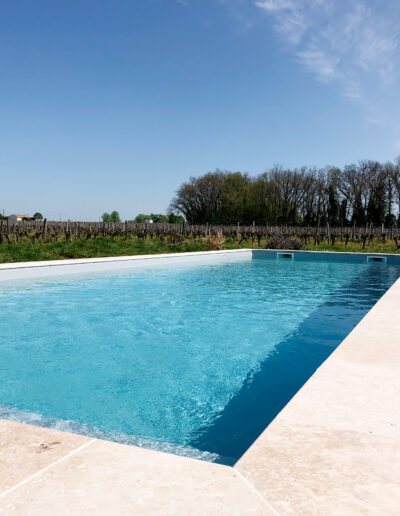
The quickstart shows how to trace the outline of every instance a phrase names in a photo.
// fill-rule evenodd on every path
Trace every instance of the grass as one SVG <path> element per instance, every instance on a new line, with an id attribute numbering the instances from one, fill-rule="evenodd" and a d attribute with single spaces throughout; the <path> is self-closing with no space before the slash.
<path id="1" fill-rule="evenodd" d="M 33 243 L 28 239 L 15 244 L 0 244 L 0 263 L 30 261 L 34 261 L 75 258 L 84 258 L 167 253 L 213 250 L 213 242 L 208 239 L 199 239 L 187 238 L 182 241 L 174 242 L 172 238 L 162 241 L 158 238 L 148 239 L 133 237 L 126 240 L 120 238 L 108 238 L 98 237 L 87 240 L 78 240 L 72 241 L 62 240 L 55 242 L 46 242 L 38 241 Z M 388 241 L 384 244 L 380 239 L 375 239 L 363 249 L 362 242 L 349 242 L 347 246 L 342 242 L 336 241 L 334 246 L 328 245 L 326 241 L 317 246 L 311 245 L 304 246 L 303 249 L 322 251 L 384 253 L 400 253 L 396 246 L 394 241 Z M 238 241 L 233 239 L 226 239 L 222 245 L 222 249 L 255 248 L 264 248 L 268 245 L 264 238 L 258 247 L 257 242 L 244 241 L 239 245 Z"/>
<path id="2" fill-rule="evenodd" d="M 126 240 L 119 238 L 108 238 L 98 237 L 87 240 L 76 240 L 71 242 L 64 240 L 53 242 L 46 242 L 38 241 L 33 243 L 29 241 L 12 244 L 4 244 L 0 245 L 0 263 L 27 261 L 34 261 L 75 258 L 85 258 L 113 256 L 168 253 L 175 252 L 198 251 L 204 250 L 206 246 L 204 242 L 189 240 L 175 244 L 171 244 L 157 239 L 145 239 L 134 238 Z"/>
<path id="3" fill-rule="evenodd" d="M 347 247 L 344 241 L 335 241 L 334 246 L 330 245 L 325 241 L 316 246 L 312 245 L 308 245 L 302 248 L 308 250 L 324 251 L 347 252 L 381 253 L 386 253 L 390 254 L 395 253 L 400 253 L 400 248 L 398 250 L 394 240 L 388 240 L 384 242 L 380 239 L 374 239 L 369 245 L 368 241 L 363 249 L 363 245 L 362 240 L 353 242 L 354 241 L 349 241 Z"/>

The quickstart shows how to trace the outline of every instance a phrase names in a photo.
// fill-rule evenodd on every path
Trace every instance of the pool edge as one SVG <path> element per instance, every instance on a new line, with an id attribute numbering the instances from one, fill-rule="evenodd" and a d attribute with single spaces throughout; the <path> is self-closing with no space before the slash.
<path id="1" fill-rule="evenodd" d="M 186 257 L 194 257 L 199 256 L 220 255 L 253 251 L 249 248 L 244 248 L 242 249 L 207 251 L 177 252 L 179 253 L 163 253 L 157 254 L 117 256 L 89 258 L 78 258 L 58 260 L 19 262 L 12 262 L 0 263 L 0 270 L 47 267 L 58 266 L 76 265 L 102 263 L 119 262 L 126 262 L 138 260 L 159 259 Z"/>
<path id="2" fill-rule="evenodd" d="M 277 249 L 268 248 L 264 249 L 244 248 L 234 249 L 207 251 L 198 251 L 171 253 L 167 253 L 140 255 L 129 255 L 88 258 L 80 258 L 23 262 L 10 262 L 0 263 L 0 270 L 59 266 L 117 262 L 121 262 L 150 259 L 159 259 L 195 256 L 221 255 L 226 254 L 249 252 L 251 253 L 286 252 L 297 254 L 314 254 L 343 256 L 347 255 L 362 256 L 374 255 L 400 257 L 400 253 L 383 253 L 340 251 L 325 251 L 303 250 Z"/>

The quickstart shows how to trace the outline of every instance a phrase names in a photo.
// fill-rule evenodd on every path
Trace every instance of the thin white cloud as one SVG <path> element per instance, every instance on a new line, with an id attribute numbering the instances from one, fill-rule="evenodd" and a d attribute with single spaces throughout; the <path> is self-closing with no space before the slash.
<path id="1" fill-rule="evenodd" d="M 233 19 L 235 19 L 241 32 L 243 31 L 247 32 L 249 30 L 253 28 L 255 15 L 254 14 L 254 7 L 253 0 L 218 0 L 218 3 L 222 4 L 228 11 Z"/>
<path id="2" fill-rule="evenodd" d="M 344 96 L 367 103 L 386 87 L 393 86 L 398 79 L 397 70 L 400 66 L 400 0 L 377 0 L 373 1 L 361 0 L 346 1 L 336 0 L 258 0 L 254 4 L 273 19 L 274 28 L 298 61 L 321 82 L 335 82 L 340 83 Z"/>

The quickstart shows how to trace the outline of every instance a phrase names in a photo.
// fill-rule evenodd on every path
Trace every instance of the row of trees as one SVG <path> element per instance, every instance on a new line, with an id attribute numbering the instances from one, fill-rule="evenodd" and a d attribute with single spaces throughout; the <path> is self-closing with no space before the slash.
<path id="1" fill-rule="evenodd" d="M 147 220 L 151 220 L 155 223 L 172 223 L 174 224 L 183 222 L 184 218 L 182 216 L 174 214 L 175 213 L 171 212 L 166 215 L 150 213 L 149 215 L 143 214 L 138 214 L 135 218 L 133 222 L 139 223 L 143 223 Z"/>
<path id="2" fill-rule="evenodd" d="M 155 223 L 180 223 L 184 221 L 184 219 L 181 215 L 177 215 L 170 211 L 167 215 L 151 213 L 147 215 L 148 214 L 138 214 L 134 220 L 130 220 L 129 222 L 143 223 L 147 220 L 151 220 Z M 103 222 L 120 222 L 121 220 L 118 211 L 112 211 L 111 213 L 103 212 L 102 219 Z"/>
<path id="3" fill-rule="evenodd" d="M 391 226 L 400 221 L 400 158 L 395 162 L 380 163 L 376 161 L 364 161 L 346 166 L 342 169 L 331 167 L 320 169 L 287 169 L 276 166 L 256 177 L 251 177 L 246 173 L 222 171 L 218 170 L 196 178 L 192 177 L 188 182 L 181 185 L 170 205 L 170 209 L 182 213 L 188 222 L 194 224 L 250 224 L 254 221 L 258 225 L 296 225 L 315 226 L 328 224 L 335 226 L 354 224 L 358 226 L 368 223 Z"/>
<path id="4" fill-rule="evenodd" d="M 120 222 L 121 220 L 118 211 L 115 211 L 115 210 L 110 213 L 107 212 L 103 213 L 102 217 L 102 221 L 105 222 Z"/>

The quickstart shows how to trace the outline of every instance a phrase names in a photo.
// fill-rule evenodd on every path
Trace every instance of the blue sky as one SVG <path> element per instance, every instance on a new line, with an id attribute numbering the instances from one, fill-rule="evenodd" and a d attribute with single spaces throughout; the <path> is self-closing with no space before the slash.
<path id="1" fill-rule="evenodd" d="M 247 171 L 254 176 L 277 163 L 286 166 L 311 166 L 342 165 L 362 159 L 392 160 L 400 154 L 400 8 L 399 0 L 101 0 L 2 0 L 0 7 L 0 209 L 12 213 L 41 211 L 50 219 L 95 220 L 105 211 L 118 210 L 124 220 L 142 212 L 165 212 L 172 195 L 183 181 L 216 168 Z"/>

